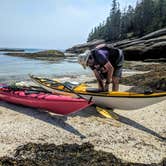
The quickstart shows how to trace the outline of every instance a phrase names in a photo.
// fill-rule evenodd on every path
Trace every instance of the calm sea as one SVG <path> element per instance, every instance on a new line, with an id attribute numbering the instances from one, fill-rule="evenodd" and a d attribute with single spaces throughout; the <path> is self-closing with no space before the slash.
<path id="1" fill-rule="evenodd" d="M 77 63 L 77 58 L 75 57 L 67 57 L 62 60 L 53 62 L 40 60 L 30 59 L 26 58 L 9 56 L 5 55 L 5 52 L 0 52 L 0 82 L 5 81 L 14 80 L 18 81 L 23 80 L 27 80 L 29 79 L 28 74 L 32 74 L 36 75 L 52 77 L 56 77 L 71 76 L 78 75 L 83 74 L 81 75 L 88 74 L 90 70 L 84 70 L 81 65 Z M 25 52 L 37 52 L 42 50 L 36 49 L 25 49 Z"/>

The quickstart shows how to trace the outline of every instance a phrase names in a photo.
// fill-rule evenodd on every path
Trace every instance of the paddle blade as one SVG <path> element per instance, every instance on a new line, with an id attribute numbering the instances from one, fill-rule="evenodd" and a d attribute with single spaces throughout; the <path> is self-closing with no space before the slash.
<path id="1" fill-rule="evenodd" d="M 104 116 L 104 117 L 113 119 L 118 120 L 119 118 L 117 115 L 112 112 L 110 112 L 107 110 L 103 108 L 97 106 L 96 108 L 97 112 Z"/>

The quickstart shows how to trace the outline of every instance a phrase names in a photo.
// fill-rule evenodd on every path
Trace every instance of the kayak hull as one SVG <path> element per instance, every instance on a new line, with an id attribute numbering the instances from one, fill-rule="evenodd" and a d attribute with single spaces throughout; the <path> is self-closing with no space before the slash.
<path id="1" fill-rule="evenodd" d="M 8 102 L 25 106 L 36 108 L 44 109 L 57 114 L 61 114 L 64 115 L 72 113 L 83 109 L 93 104 L 92 102 L 90 103 L 87 101 L 83 99 L 79 99 L 73 98 L 69 96 L 60 96 L 47 93 L 41 93 L 37 94 L 33 93 L 29 94 L 26 94 L 25 91 L 8 91 L 5 89 L 0 88 L 0 99 Z"/>
<path id="2" fill-rule="evenodd" d="M 150 105 L 155 104 L 164 100 L 166 100 L 166 92 L 156 93 L 149 93 L 143 94 L 131 92 L 99 92 L 91 92 L 87 91 L 87 86 L 85 85 L 78 85 L 72 90 L 76 93 L 77 93 L 88 100 L 92 97 L 92 101 L 93 101 L 98 105 L 103 107 L 114 108 L 125 110 L 133 110 L 142 108 Z M 62 93 L 66 92 L 66 94 L 69 93 L 71 94 L 73 92 L 71 92 L 63 87 L 63 88 L 60 86 L 54 86 L 56 85 L 56 81 L 54 80 L 46 81 L 50 79 L 32 76 L 31 75 L 31 79 L 36 83 L 42 87 L 46 89 L 51 92 L 58 93 Z M 46 80 L 44 81 L 41 80 Z M 52 85 L 51 83 L 52 81 Z"/>
<path id="3" fill-rule="evenodd" d="M 110 97 L 98 96 L 93 96 L 92 101 L 94 101 L 97 105 L 102 106 L 108 107 L 109 108 L 113 108 L 127 110 L 133 110 L 143 108 L 147 106 L 155 104 L 164 100 L 166 100 L 166 96 L 154 97 L 139 98 L 138 96 L 137 98 L 131 97 L 114 97 L 108 96 Z M 91 95 L 86 95 L 88 94 L 82 95 L 82 94 L 80 95 L 86 98 L 86 99 L 90 99 L 91 97 Z"/>

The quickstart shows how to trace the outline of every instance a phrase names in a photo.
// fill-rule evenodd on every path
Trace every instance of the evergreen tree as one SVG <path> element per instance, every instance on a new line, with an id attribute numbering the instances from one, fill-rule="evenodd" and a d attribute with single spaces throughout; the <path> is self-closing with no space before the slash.
<path id="1" fill-rule="evenodd" d="M 88 41 L 90 41 L 94 39 L 103 39 L 111 41 L 118 41 L 116 40 L 127 38 L 131 36 L 131 34 L 135 36 L 141 36 L 153 31 L 161 28 L 166 27 L 166 0 L 142 0 L 138 2 L 137 3 L 135 9 L 130 5 L 129 6 L 127 10 L 125 10 L 121 13 L 119 5 L 116 0 L 112 0 L 112 5 L 109 16 L 107 18 L 105 22 L 101 23 L 91 31 L 88 37 Z"/>
<path id="2" fill-rule="evenodd" d="M 109 38 L 111 41 L 115 41 L 119 39 L 120 37 L 120 27 L 121 13 L 119 7 L 119 2 L 118 4 L 116 0 L 113 0 L 112 4 L 112 8 L 110 12 L 110 21 L 109 34 Z"/>
<path id="3" fill-rule="evenodd" d="M 143 17 L 143 23 L 142 21 L 143 32 L 142 34 L 149 32 L 153 31 L 152 30 L 151 27 L 154 17 L 154 4 L 153 0 L 144 0 L 142 4 L 143 13 L 142 11 Z"/>
<path id="4" fill-rule="evenodd" d="M 166 0 L 158 0 L 157 2 L 156 0 L 155 7 L 155 18 L 153 24 L 154 22 L 154 29 L 161 28 L 166 26 Z"/>
<path id="5" fill-rule="evenodd" d="M 122 16 L 121 19 L 121 39 L 127 38 L 128 36 L 127 34 L 131 32 L 133 32 L 134 24 L 133 26 L 134 22 L 133 24 L 134 13 L 134 10 L 132 6 L 130 5 L 129 4 L 127 11 L 128 12 L 124 11 Z"/>

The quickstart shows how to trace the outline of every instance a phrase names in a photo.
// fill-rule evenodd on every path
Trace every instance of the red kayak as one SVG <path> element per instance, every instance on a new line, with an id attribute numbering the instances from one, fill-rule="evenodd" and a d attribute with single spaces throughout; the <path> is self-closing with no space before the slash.
<path id="1" fill-rule="evenodd" d="M 65 114 L 73 113 L 73 112 L 81 110 L 93 104 L 93 102 L 90 102 L 90 103 L 86 100 L 82 99 L 74 98 L 70 96 L 66 96 L 58 95 L 53 94 L 44 92 L 39 92 L 24 90 L 14 90 L 7 86 L 3 84 L 0 84 L 0 99 L 11 103 L 18 104 L 35 108 L 45 109 L 51 112 L 58 114 L 67 115 Z"/>

